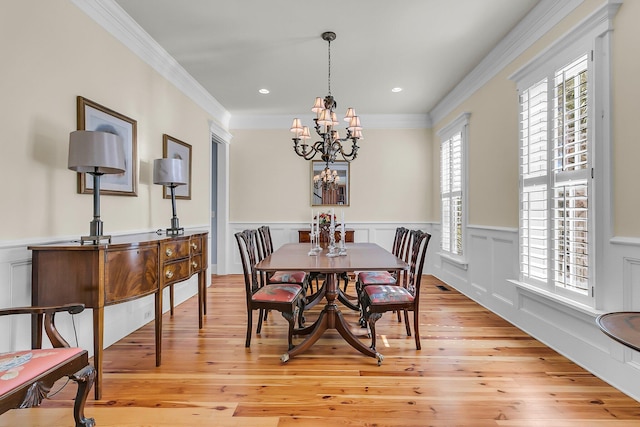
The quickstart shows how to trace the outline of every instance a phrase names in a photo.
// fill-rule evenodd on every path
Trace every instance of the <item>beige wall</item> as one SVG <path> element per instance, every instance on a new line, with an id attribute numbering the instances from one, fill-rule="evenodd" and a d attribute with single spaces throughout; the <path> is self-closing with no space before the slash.
<path id="1" fill-rule="evenodd" d="M 471 113 L 469 131 L 469 204 L 468 208 L 469 224 L 491 226 L 518 227 L 518 111 L 516 85 L 508 77 L 604 3 L 599 0 L 586 0 L 582 5 L 500 73 L 434 126 L 434 134 L 463 112 Z M 640 210 L 640 194 L 637 190 L 637 184 L 640 180 L 640 169 L 634 165 L 640 154 L 640 144 L 634 118 L 638 110 L 636 99 L 640 98 L 640 84 L 636 78 L 640 73 L 640 56 L 629 53 L 637 50 L 637 42 L 640 38 L 640 2 L 627 0 L 618 11 L 614 24 L 612 55 L 613 103 L 613 132 L 612 147 L 614 199 L 613 216 L 614 235 L 640 237 L 640 222 L 637 217 Z M 439 140 L 435 137 L 434 158 L 439 156 Z M 438 205 L 438 193 L 434 191 L 433 205 Z"/>
<path id="2" fill-rule="evenodd" d="M 427 129 L 395 129 L 391 130 L 365 129 L 365 139 L 361 141 L 358 157 L 350 166 L 351 180 L 351 205 L 344 208 L 347 221 L 433 221 L 430 204 L 433 183 L 431 130 Z M 291 134 L 285 126 L 280 130 L 232 130 L 233 137 L 230 149 L 230 218 L 232 222 L 281 221 L 308 221 L 310 214 L 311 163 L 295 155 L 292 147 Z"/>
<path id="3" fill-rule="evenodd" d="M 192 201 L 178 201 L 178 214 L 182 226 L 208 224 L 210 191 L 209 168 L 210 149 L 208 117 L 203 111 L 68 0 L 8 0 L 0 3 L 0 51 L 3 57 L 0 72 L 0 111 L 2 133 L 0 165 L 4 178 L 0 240 L 83 235 L 87 234 L 92 216 L 92 196 L 76 194 L 76 173 L 67 169 L 68 138 L 70 132 L 76 129 L 76 96 L 80 95 L 137 120 L 138 130 L 137 136 L 139 167 L 138 197 L 105 196 L 101 198 L 101 212 L 107 233 L 167 228 L 171 215 L 170 201 L 163 199 L 161 187 L 152 184 L 152 160 L 162 157 L 162 134 L 166 133 L 194 146 Z"/>
<path id="4" fill-rule="evenodd" d="M 208 115 L 67 0 L 9 0 L 1 3 L 0 49 L 3 53 L 3 65 L 0 69 L 0 111 L 3 132 L 1 166 L 7 184 L 3 191 L 0 239 L 5 240 L 87 234 L 92 208 L 92 196 L 76 194 L 76 175 L 66 168 L 69 131 L 76 129 L 76 96 L 81 95 L 137 120 L 139 170 L 138 197 L 103 196 L 101 209 L 106 233 L 167 227 L 170 214 L 170 201 L 162 199 L 160 187 L 151 184 L 152 160 L 162 156 L 162 133 L 166 133 L 194 145 L 192 201 L 178 201 L 178 212 L 182 225 L 200 225 L 209 223 L 209 146 Z M 395 130 L 366 129 L 359 158 L 352 163 L 351 206 L 345 209 L 349 219 L 361 221 L 439 221 L 438 172 L 438 139 L 432 135 L 464 111 L 470 112 L 469 179 L 469 223 L 476 225 L 517 227 L 517 100 L 514 83 L 507 77 L 602 4 L 602 0 L 588 0 L 498 75 L 435 125 L 433 134 L 427 129 Z M 294 155 L 288 129 L 276 130 L 234 130 L 230 153 L 230 221 L 306 221 L 310 207 L 309 191 L 310 164 Z M 640 74 L 640 57 L 634 54 L 639 37 L 640 2 L 627 0 L 620 9 L 614 22 L 612 91 L 613 107 L 612 149 L 614 197 L 613 221 L 616 236 L 640 236 L 640 197 L 636 190 L 640 169 L 633 164 L 640 155 L 635 120 L 640 89 L 636 76 Z"/>
<path id="5" fill-rule="evenodd" d="M 633 0 L 627 0 L 621 7 L 614 22 L 612 55 L 613 59 L 612 87 L 613 91 L 612 123 L 613 129 L 613 150 L 614 216 L 614 234 L 620 236 L 629 236 L 640 237 L 640 193 L 638 189 L 640 181 L 640 168 L 637 163 L 640 158 L 640 136 L 638 120 L 640 92 L 640 56 L 637 52 L 640 39 L 640 2 Z"/>

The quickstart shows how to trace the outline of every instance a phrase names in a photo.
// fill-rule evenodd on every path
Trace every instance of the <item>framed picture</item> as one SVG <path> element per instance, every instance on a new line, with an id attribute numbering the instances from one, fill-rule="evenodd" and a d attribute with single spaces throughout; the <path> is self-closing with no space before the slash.
<path id="1" fill-rule="evenodd" d="M 77 100 L 77 124 L 78 130 L 104 131 L 118 135 L 124 140 L 125 162 L 125 172 L 121 174 L 110 174 L 102 175 L 100 183 L 100 194 L 106 194 L 132 196 L 137 196 L 137 121 L 132 119 L 78 95 Z M 93 179 L 85 173 L 78 173 L 78 193 L 93 194 Z"/>
<path id="2" fill-rule="evenodd" d="M 192 149 L 191 145 L 163 133 L 163 158 L 175 158 L 182 159 L 187 169 L 187 184 L 175 187 L 175 195 L 176 199 L 180 199 L 191 200 L 191 185 Z M 171 197 L 170 187 L 163 186 L 164 198 L 169 200 Z"/>

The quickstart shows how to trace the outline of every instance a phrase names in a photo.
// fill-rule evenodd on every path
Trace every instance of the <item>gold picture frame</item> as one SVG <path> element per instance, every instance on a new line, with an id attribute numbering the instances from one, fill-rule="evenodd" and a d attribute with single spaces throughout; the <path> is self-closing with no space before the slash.
<path id="1" fill-rule="evenodd" d="M 191 200 L 191 181 L 192 159 L 192 146 L 189 144 L 166 134 L 163 134 L 163 158 L 178 158 L 184 160 L 187 168 L 187 175 L 188 179 L 186 185 L 175 186 L 175 199 Z M 169 186 L 163 186 L 163 199 L 171 199 L 171 194 Z"/>
<path id="2" fill-rule="evenodd" d="M 119 135 L 123 139 L 125 152 L 125 172 L 121 174 L 110 174 L 102 176 L 100 186 L 101 196 L 105 194 L 127 196 L 137 196 L 137 121 L 86 98 L 78 95 L 77 100 L 77 130 L 103 131 Z M 93 179 L 87 179 L 87 173 L 78 173 L 77 184 L 77 192 L 83 194 L 93 194 Z"/>

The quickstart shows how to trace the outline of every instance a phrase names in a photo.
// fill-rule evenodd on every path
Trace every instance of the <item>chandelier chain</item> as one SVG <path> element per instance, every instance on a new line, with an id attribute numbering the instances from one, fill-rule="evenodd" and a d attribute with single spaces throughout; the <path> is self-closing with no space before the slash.
<path id="1" fill-rule="evenodd" d="M 331 96 L 331 40 L 329 40 L 328 43 L 328 95 Z"/>

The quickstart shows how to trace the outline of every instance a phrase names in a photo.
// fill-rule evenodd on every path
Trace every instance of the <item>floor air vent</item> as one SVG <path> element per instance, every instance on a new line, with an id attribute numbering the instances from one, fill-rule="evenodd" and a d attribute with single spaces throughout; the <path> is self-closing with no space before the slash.
<path id="1" fill-rule="evenodd" d="M 447 288 L 443 285 L 436 285 L 437 288 L 442 291 L 449 291 L 451 290 Z"/>

